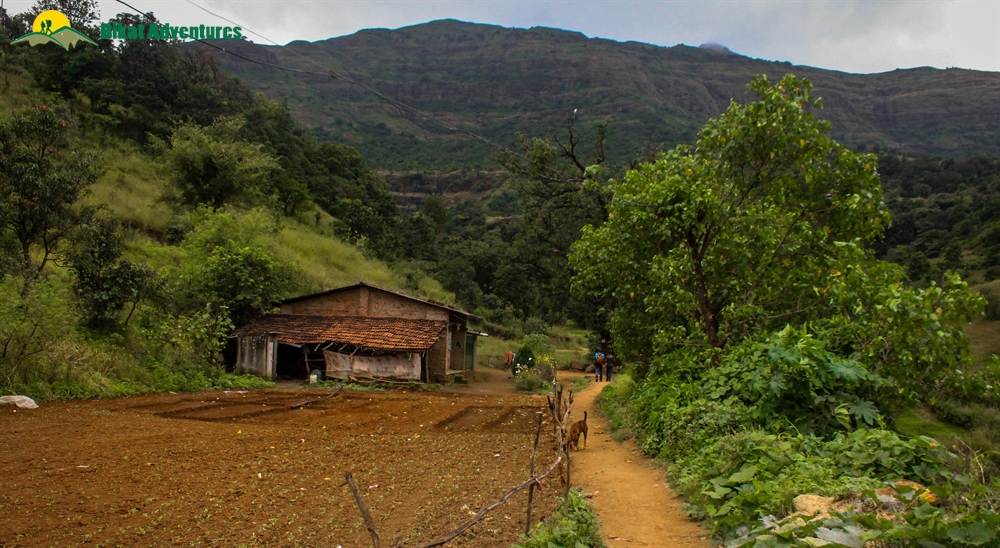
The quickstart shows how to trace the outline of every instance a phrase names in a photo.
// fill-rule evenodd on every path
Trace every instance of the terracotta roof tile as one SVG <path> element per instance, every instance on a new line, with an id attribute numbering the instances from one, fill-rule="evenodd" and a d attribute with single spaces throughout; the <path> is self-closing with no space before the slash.
<path id="1" fill-rule="evenodd" d="M 437 340 L 440 334 L 447 326 L 447 322 L 436 320 L 343 316 L 269 315 L 236 330 L 234 336 L 277 333 L 279 342 L 299 344 L 314 344 L 332 342 L 362 346 L 367 348 L 389 350 L 424 350 L 431 347 Z"/>

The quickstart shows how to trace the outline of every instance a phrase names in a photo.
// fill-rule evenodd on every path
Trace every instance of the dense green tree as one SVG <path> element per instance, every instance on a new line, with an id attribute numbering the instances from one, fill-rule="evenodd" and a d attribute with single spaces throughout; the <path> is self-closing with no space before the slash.
<path id="1" fill-rule="evenodd" d="M 698 349 L 715 364 L 735 346 L 791 325 L 805 325 L 836 354 L 858 360 L 868 371 L 890 380 L 896 392 L 883 393 L 883 397 L 928 396 L 950 371 L 968 364 L 968 345 L 961 326 L 981 310 L 982 303 L 956 275 L 925 289 L 907 288 L 901 267 L 874 259 L 869 246 L 889 220 L 881 195 L 874 156 L 849 151 L 826 136 L 829 124 L 815 120 L 809 109 L 817 107 L 808 82 L 788 75 L 776 84 L 757 76 L 749 86 L 761 99 L 745 105 L 732 105 L 719 119 L 708 121 L 694 147 L 680 146 L 653 163 L 641 165 L 611 185 L 615 192 L 608 221 L 598 228 L 586 227 L 572 258 L 578 289 L 618 299 L 610 321 L 619 354 L 637 365 L 640 374 L 651 372 L 654 363 L 670 363 L 671 352 Z"/>
<path id="2" fill-rule="evenodd" d="M 236 135 L 241 122 L 237 120 L 225 120 L 205 129 L 190 125 L 175 128 L 171 141 L 171 147 L 165 157 L 173 172 L 173 187 L 174 199 L 187 206 L 207 205 L 216 210 L 229 203 L 252 204 L 275 196 L 276 192 L 272 184 L 281 167 L 273 157 L 262 151 L 260 145 L 240 140 Z"/>
<path id="3" fill-rule="evenodd" d="M 49 10 L 56 10 L 61 12 L 67 17 L 74 28 L 79 28 L 92 25 L 98 20 L 99 16 L 98 4 L 97 0 L 36 0 L 30 11 L 31 13 L 36 14 Z"/>
<path id="4" fill-rule="evenodd" d="M 207 296 L 218 305 L 227 307 L 233 324 L 239 326 L 250 322 L 272 309 L 277 301 L 286 296 L 292 281 L 291 270 L 271 257 L 263 248 L 255 246 L 241 246 L 230 240 L 227 245 L 218 247 L 210 254 L 199 276 L 198 285 Z"/>
<path id="5" fill-rule="evenodd" d="M 54 109 L 42 104 L 37 108 L 11 115 L 0 123 L 0 231 L 9 232 L 17 240 L 21 266 L 29 278 L 41 272 L 59 249 L 60 244 L 77 224 L 80 213 L 74 207 L 78 200 L 97 179 L 98 166 L 95 154 L 76 150 L 71 141 L 71 129 L 74 121 L 63 108 Z"/>
<path id="6" fill-rule="evenodd" d="M 606 205 L 610 196 L 606 188 L 598 181 L 599 167 L 603 164 L 608 120 L 597 125 L 594 143 L 588 148 L 581 144 L 579 133 L 574 126 L 574 116 L 567 117 L 565 137 L 550 139 L 519 137 L 517 151 L 504 151 L 496 158 L 515 181 L 515 187 L 522 197 L 523 215 L 519 216 L 518 230 L 503 260 L 504 266 L 518 273 L 503 278 L 508 283 L 493 290 L 526 316 L 539 316 L 551 321 L 562 321 L 568 316 L 588 327 L 596 327 L 602 322 L 598 313 L 608 304 L 591 296 L 581 300 L 570 292 L 571 271 L 567 261 L 571 246 L 580 236 L 582 226 L 598 225 L 606 219 Z"/>
<path id="7" fill-rule="evenodd" d="M 83 307 L 85 321 L 89 326 L 99 328 L 112 328 L 117 326 L 124 307 L 129 309 L 123 323 L 127 324 L 139 303 L 153 296 L 161 282 L 150 266 L 123 258 L 124 247 L 120 231 L 120 223 L 112 219 L 100 217 L 92 217 L 83 223 L 77 230 L 72 239 L 72 245 L 67 253 L 68 261 L 76 276 L 72 287 Z"/>
<path id="8" fill-rule="evenodd" d="M 880 235 L 888 221 L 873 156 L 853 153 L 828 137 L 829 123 L 817 121 L 810 112 L 820 104 L 811 94 L 811 83 L 789 76 L 774 85 L 762 77 L 755 78 L 748 88 L 761 98 L 745 105 L 732 104 L 720 117 L 705 124 L 694 147 L 680 146 L 653 163 L 643 164 L 612 186 L 615 192 L 608 222 L 598 228 L 586 227 L 573 261 L 580 287 L 663 315 L 678 322 L 670 331 L 719 349 L 753 330 L 803 316 L 822 299 L 818 291 L 836 271 L 841 253 L 836 242 L 868 242 Z"/>

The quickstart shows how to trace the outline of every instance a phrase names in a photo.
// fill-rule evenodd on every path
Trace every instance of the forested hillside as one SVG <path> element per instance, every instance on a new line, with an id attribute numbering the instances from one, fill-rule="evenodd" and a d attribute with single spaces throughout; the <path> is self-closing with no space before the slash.
<path id="1" fill-rule="evenodd" d="M 164 41 L 114 43 L 100 38 L 93 21 L 94 2 L 78 2 L 75 25 L 100 44 L 66 50 L 48 44 L 37 47 L 3 45 L 6 70 L 0 95 L 0 342 L 0 390 L 43 398 L 133 394 L 138 392 L 261 384 L 259 379 L 227 376 L 219 359 L 231 329 L 273 309 L 273 302 L 294 294 L 363 281 L 445 301 L 454 299 L 421 270 L 394 268 L 377 258 L 395 256 L 410 218 L 400 216 L 394 200 L 357 151 L 349 146 L 320 142 L 292 118 L 288 108 L 252 92 L 236 79 L 225 75 L 211 58 Z M 46 3 L 39 2 L 32 13 L 0 15 L 6 36 L 21 36 Z M 150 22 L 127 15 L 118 16 L 125 23 Z"/>
<path id="2" fill-rule="evenodd" d="M 580 33 L 548 28 L 521 29 L 443 20 L 394 30 L 376 29 L 316 42 L 294 42 L 282 47 L 230 43 L 225 45 L 252 59 L 308 71 L 335 71 L 452 124 L 509 147 L 515 143 L 515 134 L 547 135 L 559 132 L 566 114 L 576 109 L 581 127 L 612 116 L 607 156 L 612 163 L 628 163 L 640 150 L 667 149 L 692 140 L 702 123 L 724 111 L 732 99 L 742 102 L 753 98 L 744 88 L 753 74 L 766 74 L 775 80 L 789 73 L 812 80 L 824 107 L 819 116 L 832 122 L 834 137 L 850 146 L 879 144 L 911 154 L 931 153 L 959 157 L 1000 154 L 1000 74 L 968 70 L 920 68 L 877 74 L 853 74 L 755 59 L 728 52 L 684 46 L 667 47 L 589 38 Z M 378 169 L 427 172 L 494 168 L 489 147 L 408 114 L 372 96 L 359 86 L 314 74 L 293 74 L 214 52 L 223 67 L 272 99 L 287 99 L 296 117 L 328 139 L 356 146 Z"/>

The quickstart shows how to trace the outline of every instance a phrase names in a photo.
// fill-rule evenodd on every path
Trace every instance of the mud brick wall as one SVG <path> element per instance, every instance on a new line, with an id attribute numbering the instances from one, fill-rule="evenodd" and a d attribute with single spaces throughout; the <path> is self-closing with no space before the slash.
<path id="1" fill-rule="evenodd" d="M 404 318 L 409 319 L 427 319 L 449 321 L 449 311 L 430 305 L 414 301 L 394 294 L 363 287 L 281 305 L 281 314 L 352 316 Z"/>

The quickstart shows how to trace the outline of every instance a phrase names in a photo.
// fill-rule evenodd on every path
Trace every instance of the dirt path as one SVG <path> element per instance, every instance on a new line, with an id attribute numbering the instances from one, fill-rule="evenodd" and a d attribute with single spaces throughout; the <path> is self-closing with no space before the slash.
<path id="1" fill-rule="evenodd" d="M 591 502 L 600 519 L 602 530 L 610 547 L 688 547 L 709 548 L 708 533 L 702 529 L 679 508 L 683 500 L 672 493 L 663 476 L 663 470 L 652 461 L 641 454 L 633 442 L 618 443 L 612 440 L 605 420 L 599 417 L 595 398 L 606 384 L 592 383 L 575 395 L 573 407 L 573 421 L 583 418 L 584 409 L 588 412 L 589 439 L 586 448 L 572 453 L 572 481 L 592 495 Z M 560 377 L 570 381 L 581 375 L 561 372 Z"/>

